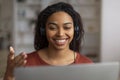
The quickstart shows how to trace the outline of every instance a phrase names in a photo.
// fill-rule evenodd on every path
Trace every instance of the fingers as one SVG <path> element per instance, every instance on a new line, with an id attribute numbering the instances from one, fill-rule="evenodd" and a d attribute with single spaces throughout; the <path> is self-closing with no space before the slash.
<path id="1" fill-rule="evenodd" d="M 15 56 L 15 52 L 12 46 L 10 46 L 9 51 L 10 51 L 9 55 L 9 59 L 12 60 L 13 60 Z"/>
<path id="2" fill-rule="evenodd" d="M 13 47 L 10 47 L 9 50 L 8 61 L 8 65 L 11 69 L 12 68 L 23 66 L 27 63 L 26 58 L 27 58 L 27 54 L 25 54 L 25 52 L 20 53 L 18 56 L 15 56 L 15 52 Z"/>
<path id="3" fill-rule="evenodd" d="M 14 62 L 15 66 L 19 67 L 20 66 L 24 66 L 25 65 L 27 61 L 26 62 L 27 54 L 26 56 L 25 52 L 22 52 L 21 54 L 15 57 Z"/>
<path id="4" fill-rule="evenodd" d="M 20 62 L 16 64 L 16 67 L 25 66 L 25 65 L 27 62 L 27 60 L 21 60 Z"/>

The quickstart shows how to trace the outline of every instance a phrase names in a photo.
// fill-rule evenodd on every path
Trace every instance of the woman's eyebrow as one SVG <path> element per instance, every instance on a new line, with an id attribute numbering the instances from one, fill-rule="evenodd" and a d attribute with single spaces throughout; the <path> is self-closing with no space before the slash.
<path id="1" fill-rule="evenodd" d="M 54 25 L 58 25 L 57 24 L 53 22 L 49 22 L 48 25 L 52 25 L 50 24 Z"/>
<path id="2" fill-rule="evenodd" d="M 74 24 L 70 22 L 66 22 L 66 23 L 63 24 L 65 25 L 70 24 Z"/>
<path id="3" fill-rule="evenodd" d="M 57 23 L 53 22 L 49 22 L 48 25 L 52 25 L 50 24 L 54 25 L 57 25 Z M 67 22 L 62 25 L 74 24 L 72 22 Z"/>

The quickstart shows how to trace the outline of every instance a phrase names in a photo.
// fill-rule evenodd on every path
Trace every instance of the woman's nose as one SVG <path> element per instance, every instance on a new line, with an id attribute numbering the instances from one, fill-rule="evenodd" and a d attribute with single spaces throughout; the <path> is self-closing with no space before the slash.
<path id="1" fill-rule="evenodd" d="M 57 36 L 63 36 L 64 34 L 64 30 L 62 29 L 58 29 L 57 34 Z"/>

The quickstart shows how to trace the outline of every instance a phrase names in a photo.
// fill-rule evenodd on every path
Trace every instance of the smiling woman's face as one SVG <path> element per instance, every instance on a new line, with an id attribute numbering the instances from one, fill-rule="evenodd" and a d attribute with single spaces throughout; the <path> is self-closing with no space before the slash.
<path id="1" fill-rule="evenodd" d="M 73 25 L 73 20 L 71 16 L 65 12 L 60 12 L 62 11 L 54 13 L 48 18 L 46 25 L 46 35 L 49 43 L 48 47 L 51 48 L 60 49 L 64 49 L 69 48 L 70 42 L 72 41 L 74 34 L 74 25 L 73 27 L 74 23 Z"/>

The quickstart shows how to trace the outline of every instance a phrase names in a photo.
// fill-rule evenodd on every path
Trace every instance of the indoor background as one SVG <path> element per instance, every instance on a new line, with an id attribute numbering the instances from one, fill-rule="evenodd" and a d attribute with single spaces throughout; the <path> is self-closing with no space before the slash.
<path id="1" fill-rule="evenodd" d="M 116 61 L 120 62 L 120 35 L 119 37 L 120 31 L 120 5 L 120 0 L 0 0 L 0 78 L 2 78 L 4 74 L 6 66 L 7 58 L 9 46 L 13 46 L 15 48 L 15 52 L 17 56 L 20 52 L 24 51 L 28 53 L 32 51 L 34 51 L 33 43 L 34 35 L 34 29 L 36 18 L 39 12 L 43 9 L 48 5 L 58 2 L 62 1 L 65 2 L 72 4 L 76 11 L 77 10 L 79 12 L 82 18 L 83 23 L 85 32 L 85 35 L 81 45 L 82 47 L 81 53 L 87 56 L 92 59 L 95 63 L 100 62 L 111 62 Z"/>

